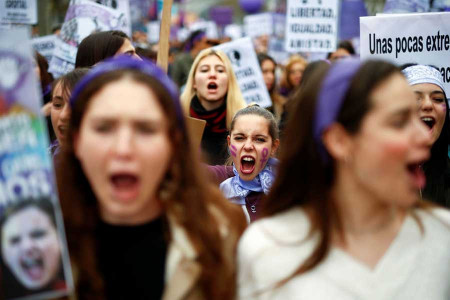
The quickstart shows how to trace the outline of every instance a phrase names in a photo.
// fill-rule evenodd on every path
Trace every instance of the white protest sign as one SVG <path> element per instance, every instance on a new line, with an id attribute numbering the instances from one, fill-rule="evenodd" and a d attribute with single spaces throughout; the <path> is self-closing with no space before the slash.
<path id="1" fill-rule="evenodd" d="M 274 28 L 273 16 L 272 13 L 262 13 L 258 14 L 248 15 L 244 17 L 244 27 L 246 36 L 255 37 L 265 35 L 272 35 Z"/>
<path id="2" fill-rule="evenodd" d="M 191 32 L 195 32 L 193 31 L 200 30 L 205 31 L 207 37 L 213 39 L 217 39 L 219 36 L 217 26 L 213 21 L 197 21 L 189 26 L 190 33 Z"/>
<path id="3" fill-rule="evenodd" d="M 231 42 L 225 43 L 213 48 L 221 50 L 227 54 L 232 64 L 233 70 L 239 84 L 243 97 L 248 104 L 255 103 L 263 107 L 268 107 L 272 105 L 272 103 L 264 82 L 262 74 L 253 46 L 252 42 L 250 37 L 246 37 Z"/>
<path id="4" fill-rule="evenodd" d="M 50 65 L 49 70 L 56 78 L 70 71 L 74 68 L 77 51 L 78 46 L 84 38 L 94 32 L 113 30 L 127 31 L 127 23 L 125 19 L 125 15 L 120 11 L 101 5 L 89 0 L 72 0 L 66 14 L 65 20 L 59 36 L 56 40 L 56 45 Z"/>
<path id="5" fill-rule="evenodd" d="M 147 26 L 147 39 L 149 43 L 156 43 L 159 41 L 160 25 L 160 21 L 154 21 L 147 23 L 146 28 Z"/>
<path id="6" fill-rule="evenodd" d="M 395 15 L 386 15 L 374 17 L 364 17 L 360 18 L 360 46 L 362 59 L 375 58 L 384 59 L 392 62 L 398 65 L 409 63 L 415 63 L 429 65 L 433 65 L 439 68 L 443 78 L 446 95 L 450 95 L 450 13 L 427 13 L 425 14 Z"/>
<path id="7" fill-rule="evenodd" d="M 285 36 L 286 22 L 286 15 L 284 14 L 278 13 L 274 13 L 273 16 L 273 27 L 274 27 L 273 31 L 273 35 L 279 38 L 283 38 L 283 40 Z"/>
<path id="8" fill-rule="evenodd" d="M 0 23 L 6 23 L 29 24 L 37 24 L 37 0 L 0 0 Z"/>
<path id="9" fill-rule="evenodd" d="M 237 24 L 229 24 L 224 27 L 224 36 L 229 37 L 233 40 L 241 38 L 243 34 L 242 26 L 241 26 Z"/>
<path id="10" fill-rule="evenodd" d="M 31 41 L 33 49 L 40 53 L 40 54 L 46 58 L 48 62 L 50 62 L 53 55 L 53 52 L 55 48 L 56 42 L 56 38 L 58 38 L 54 35 L 49 35 L 40 37 L 36 38 L 33 38 Z"/>
<path id="11" fill-rule="evenodd" d="M 287 61 L 289 57 L 289 53 L 284 50 L 285 43 L 284 39 L 280 39 L 275 37 L 271 37 L 269 40 L 268 47 L 268 55 L 275 59 L 275 61 L 279 64 L 283 64 Z"/>
<path id="12" fill-rule="evenodd" d="M 288 0 L 286 27 L 286 50 L 289 52 L 331 52 L 336 49 L 338 21 L 338 0 Z"/>

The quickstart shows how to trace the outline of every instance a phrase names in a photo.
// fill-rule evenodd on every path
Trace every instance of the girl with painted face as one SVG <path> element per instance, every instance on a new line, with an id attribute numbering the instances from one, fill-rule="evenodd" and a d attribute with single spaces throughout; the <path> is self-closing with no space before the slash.
<path id="1" fill-rule="evenodd" d="M 58 152 L 60 145 L 64 144 L 66 141 L 71 111 L 69 103 L 71 92 L 76 84 L 89 70 L 88 68 L 77 68 L 54 81 L 52 91 L 50 114 L 52 126 L 56 136 L 56 140 L 54 140 L 50 147 L 51 152 L 54 154 Z"/>
<path id="2" fill-rule="evenodd" d="M 245 223 L 242 213 L 225 200 L 217 188 L 209 184 L 200 169 L 195 149 L 191 149 L 176 88 L 164 72 L 151 62 L 137 60 L 123 56 L 102 62 L 92 69 L 75 88 L 71 98 L 72 115 L 70 121 L 67 146 L 58 157 L 57 174 L 60 196 L 65 222 L 70 253 L 79 275 L 75 279 L 78 297 L 84 299 L 233 299 L 235 277 L 234 254 L 236 242 Z"/>
<path id="3" fill-rule="evenodd" d="M 274 156 L 279 145 L 277 125 L 273 115 L 265 109 L 255 105 L 239 110 L 233 118 L 231 124 L 230 133 L 227 138 L 229 151 L 233 162 L 232 172 L 226 172 L 229 167 L 223 166 L 219 166 L 209 167 L 217 179 L 221 182 L 220 187 L 225 196 L 232 202 L 241 206 L 249 222 L 256 220 L 261 211 L 262 205 L 261 201 L 264 194 L 267 194 L 274 180 L 277 162 Z M 222 172 L 218 167 L 226 170 Z"/>
<path id="4" fill-rule="evenodd" d="M 202 137 L 201 146 L 206 162 L 212 165 L 220 165 L 224 164 L 228 156 L 226 145 L 226 140 L 233 115 L 240 109 L 245 107 L 245 103 L 241 93 L 235 76 L 228 58 L 222 51 L 210 49 L 205 49 L 198 54 L 193 64 L 183 93 L 181 99 L 184 111 L 189 116 L 207 121 L 206 126 Z"/>
<path id="5" fill-rule="evenodd" d="M 450 297 L 450 251 L 450 211 L 420 201 L 419 190 L 425 186 L 425 175 L 419 166 L 429 158 L 430 133 L 419 118 L 415 97 L 406 80 L 395 66 L 382 61 L 362 62 L 350 59 L 318 67 L 302 88 L 301 96 L 287 125 L 286 145 L 281 147 L 280 162 L 277 175 L 265 205 L 265 217 L 250 225 L 240 241 L 238 251 L 238 299 L 427 299 L 442 300 Z"/>
<path id="6" fill-rule="evenodd" d="M 61 249 L 56 228 L 56 223 L 51 204 L 48 200 L 23 200 L 15 204 L 6 208 L 4 214 L 1 224 L 1 255 L 4 263 L 8 268 L 15 280 L 8 282 L 8 274 L 3 274 L 2 278 L 3 282 L 2 286 L 7 287 L 4 291 L 4 297 L 8 299 L 39 293 L 59 290 L 64 291 L 66 287 L 62 270 Z"/>
<path id="7" fill-rule="evenodd" d="M 444 86 L 440 72 L 436 69 L 432 67 L 423 65 L 414 65 L 406 68 L 403 71 L 416 96 L 417 102 L 420 108 L 419 112 L 421 120 L 426 124 L 429 129 L 432 138 L 430 142 L 431 152 L 431 156 L 429 160 L 423 164 L 423 168 L 428 182 L 422 192 L 423 197 L 444 206 L 450 208 L 450 160 L 448 156 L 448 146 L 450 142 L 450 130 L 449 109 L 448 104 L 444 90 Z"/>

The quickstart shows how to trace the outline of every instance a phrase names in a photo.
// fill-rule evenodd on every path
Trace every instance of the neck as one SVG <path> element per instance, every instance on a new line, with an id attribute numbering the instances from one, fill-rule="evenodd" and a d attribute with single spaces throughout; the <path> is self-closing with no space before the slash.
<path id="1" fill-rule="evenodd" d="M 352 175 L 347 172 L 342 172 L 337 176 L 337 180 L 331 191 L 331 196 L 334 201 L 340 218 L 342 233 L 345 236 L 366 236 L 391 231 L 393 227 L 397 226 L 399 221 L 403 220 L 403 216 L 405 215 L 405 211 L 400 208 L 381 199 L 376 198 L 372 193 L 360 185 L 357 181 L 353 180 Z"/>
<path id="2" fill-rule="evenodd" d="M 222 100 L 217 100 L 211 101 L 203 99 L 200 97 L 198 97 L 199 100 L 201 104 L 205 109 L 205 110 L 210 111 L 218 108 L 223 105 L 224 101 L 224 98 L 220 99 Z"/>

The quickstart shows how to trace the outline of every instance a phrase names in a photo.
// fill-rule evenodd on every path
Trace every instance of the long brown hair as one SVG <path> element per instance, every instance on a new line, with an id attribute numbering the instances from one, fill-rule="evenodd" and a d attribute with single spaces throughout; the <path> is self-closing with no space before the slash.
<path id="1" fill-rule="evenodd" d="M 226 257 L 224 248 L 235 249 L 235 240 L 231 244 L 225 244 L 222 231 L 226 226 L 229 235 L 239 237 L 245 226 L 245 221 L 241 212 L 225 200 L 218 189 L 210 183 L 206 177 L 190 142 L 185 128 L 181 128 L 174 103 L 175 99 L 171 95 L 156 79 L 133 69 L 120 69 L 100 75 L 87 84 L 75 100 L 71 115 L 68 145 L 61 153 L 56 164 L 57 168 L 57 178 L 65 221 L 70 252 L 78 272 L 78 296 L 83 299 L 101 299 L 105 297 L 104 283 L 98 268 L 95 253 L 97 247 L 94 233 L 100 218 L 97 202 L 91 187 L 83 172 L 79 161 L 74 154 L 73 140 L 80 128 L 84 115 L 88 108 L 91 98 L 103 87 L 124 78 L 143 84 L 154 92 L 169 122 L 168 134 L 171 141 L 173 151 L 171 164 L 160 186 L 159 191 L 166 218 L 169 214 L 186 232 L 189 240 L 198 254 L 198 262 L 201 266 L 201 273 L 199 285 L 206 299 L 233 299 L 235 292 L 235 262 Z"/>
<path id="2" fill-rule="evenodd" d="M 330 67 L 326 64 L 321 64 L 313 72 L 310 78 L 302 87 L 301 93 L 297 94 L 299 98 L 294 104 L 291 117 L 288 122 L 286 130 L 286 136 L 282 143 L 290 143 L 281 147 L 279 171 L 265 204 L 265 215 L 270 216 L 287 210 L 298 205 L 306 210 L 311 222 L 310 236 L 314 233 L 319 233 L 319 241 L 312 253 L 305 261 L 292 275 L 281 282 L 281 284 L 293 277 L 313 269 L 324 260 L 330 249 L 332 219 L 340 232 L 340 220 L 329 194 L 335 180 L 334 175 L 334 162 L 324 163 L 320 154 L 313 136 L 313 125 L 317 100 L 321 85 Z M 356 134 L 360 128 L 363 118 L 371 108 L 371 100 L 370 96 L 373 90 L 394 74 L 401 74 L 397 67 L 389 63 L 376 60 L 365 62 L 357 72 L 351 82 L 336 120 L 351 134 Z"/>

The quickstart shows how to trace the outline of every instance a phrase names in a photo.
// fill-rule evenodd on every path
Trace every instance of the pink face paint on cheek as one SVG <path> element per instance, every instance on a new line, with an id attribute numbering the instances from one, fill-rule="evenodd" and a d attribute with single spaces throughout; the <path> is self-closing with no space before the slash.
<path id="1" fill-rule="evenodd" d="M 445 112 L 447 112 L 447 108 L 445 103 L 443 103 L 442 106 L 442 110 Z"/>
<path id="2" fill-rule="evenodd" d="M 238 156 L 237 155 L 236 153 L 237 149 L 234 145 L 230 145 L 231 149 L 230 150 L 231 155 L 234 157 Z"/>
<path id="3" fill-rule="evenodd" d="M 262 157 L 260 161 L 262 165 L 263 164 L 266 162 L 268 158 L 268 154 L 269 152 L 267 148 L 264 148 L 262 152 Z"/>

